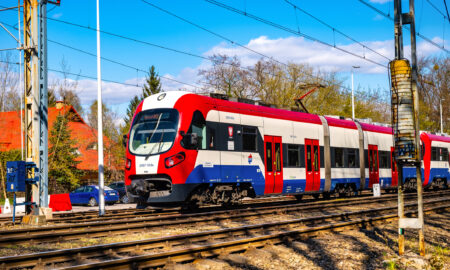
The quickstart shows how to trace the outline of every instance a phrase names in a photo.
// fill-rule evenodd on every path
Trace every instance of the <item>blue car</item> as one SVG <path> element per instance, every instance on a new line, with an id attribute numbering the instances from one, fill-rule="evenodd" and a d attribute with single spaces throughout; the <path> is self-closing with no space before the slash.
<path id="1" fill-rule="evenodd" d="M 94 185 L 88 185 L 86 186 L 82 186 L 76 189 L 69 194 L 72 205 L 83 205 L 96 206 L 99 201 L 99 191 L 98 186 Z M 105 186 L 104 189 L 104 196 L 106 204 L 112 204 L 116 203 L 119 199 L 119 194 L 117 191 Z"/>

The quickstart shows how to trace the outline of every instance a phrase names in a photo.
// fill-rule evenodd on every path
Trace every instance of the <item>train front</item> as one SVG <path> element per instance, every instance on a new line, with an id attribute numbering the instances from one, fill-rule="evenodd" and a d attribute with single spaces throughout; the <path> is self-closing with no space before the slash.
<path id="1" fill-rule="evenodd" d="M 152 95 L 144 100 L 138 107 L 135 113 L 129 133 L 124 138 L 126 150 L 125 182 L 130 202 L 135 202 L 139 208 L 150 205 L 157 206 L 170 206 L 183 204 L 190 192 L 197 186 L 194 184 L 185 184 L 186 179 L 194 167 L 197 154 L 196 146 L 198 138 L 195 133 L 189 133 L 189 126 L 193 112 L 191 108 L 196 107 L 193 103 L 196 95 L 184 92 L 175 91 Z"/>

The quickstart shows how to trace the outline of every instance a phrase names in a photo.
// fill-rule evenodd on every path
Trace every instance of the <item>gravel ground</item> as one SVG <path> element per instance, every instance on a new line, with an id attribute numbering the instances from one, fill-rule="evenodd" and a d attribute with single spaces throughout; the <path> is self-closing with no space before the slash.
<path id="1" fill-rule="evenodd" d="M 174 264 L 166 266 L 165 269 L 249 269 L 253 270 L 274 269 L 450 269 L 449 241 L 450 237 L 450 212 L 427 214 L 425 218 L 426 224 L 425 238 L 427 242 L 427 255 L 424 259 L 416 255 L 418 242 L 416 233 L 412 230 L 406 231 L 406 255 L 400 258 L 397 255 L 397 222 L 381 225 L 374 228 L 363 228 L 331 233 L 326 233 L 300 241 L 288 242 L 281 245 L 269 246 L 259 249 L 251 248 L 240 254 L 223 254 L 219 258 L 209 259 L 200 259 L 188 264 Z M 78 247 L 150 238 L 239 226 L 243 224 L 252 224 L 282 220 L 327 213 L 366 209 L 367 206 L 353 206 L 303 213 L 269 215 L 263 218 L 241 220 L 240 222 L 224 221 L 218 224 L 188 226 L 169 228 L 156 228 L 151 231 L 133 234 L 111 236 L 106 238 L 83 238 L 65 243 L 15 246 L 5 249 L 0 249 L 0 256 L 7 256 L 52 250 Z M 389 203 L 382 206 L 392 205 Z"/>
<path id="2" fill-rule="evenodd" d="M 288 242 L 277 246 L 270 245 L 260 249 L 251 248 L 241 254 L 224 254 L 214 259 L 198 259 L 192 263 L 180 265 L 180 264 L 169 265 L 164 268 L 173 270 L 184 269 L 212 270 L 227 269 L 249 269 L 253 270 L 278 269 L 389 269 L 450 269 L 450 254 L 449 250 L 450 228 L 450 212 L 434 213 L 426 215 L 426 227 L 425 234 L 427 254 L 424 258 L 418 256 L 418 240 L 417 233 L 412 230 L 407 231 L 405 236 L 406 242 L 406 255 L 401 257 L 397 256 L 398 250 L 396 222 L 378 226 L 370 229 L 363 228 L 331 233 L 326 233 L 301 241 Z"/>

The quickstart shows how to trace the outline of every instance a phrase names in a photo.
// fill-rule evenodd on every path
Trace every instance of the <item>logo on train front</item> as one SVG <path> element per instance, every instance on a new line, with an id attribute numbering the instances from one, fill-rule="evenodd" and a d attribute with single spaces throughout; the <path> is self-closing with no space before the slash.
<path id="1" fill-rule="evenodd" d="M 252 157 L 251 153 L 248 157 L 248 163 L 251 164 L 252 162 Z"/>
<path id="2" fill-rule="evenodd" d="M 229 126 L 228 129 L 228 133 L 229 137 L 233 137 L 233 126 Z"/>

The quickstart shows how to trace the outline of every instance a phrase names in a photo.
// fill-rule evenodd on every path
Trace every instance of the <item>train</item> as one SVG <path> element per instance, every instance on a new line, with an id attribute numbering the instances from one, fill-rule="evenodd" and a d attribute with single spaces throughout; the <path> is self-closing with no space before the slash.
<path id="1" fill-rule="evenodd" d="M 358 121 L 329 116 L 323 116 L 296 111 L 280 109 L 247 100 L 232 100 L 223 95 L 202 95 L 181 91 L 170 91 L 152 95 L 144 99 L 137 107 L 128 134 L 123 136 L 126 149 L 125 182 L 130 201 L 137 203 L 138 207 L 197 206 L 210 204 L 223 205 L 239 204 L 246 197 L 291 195 L 300 200 L 304 194 L 312 195 L 317 198 L 321 195 L 326 198 L 336 194 L 340 196 L 353 196 L 364 190 L 371 190 L 374 184 L 379 184 L 382 190 L 391 191 L 397 188 L 399 172 L 393 156 L 394 150 L 392 128 Z M 447 189 L 450 181 L 449 157 L 450 137 L 421 132 L 422 162 L 422 182 L 425 189 Z M 403 167 L 404 187 L 414 189 L 416 184 L 416 171 L 414 167 Z"/>

